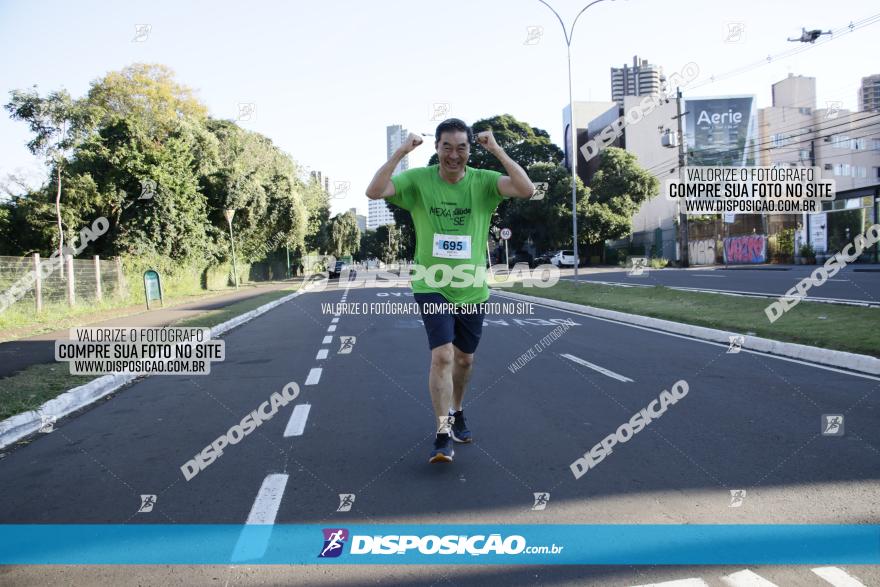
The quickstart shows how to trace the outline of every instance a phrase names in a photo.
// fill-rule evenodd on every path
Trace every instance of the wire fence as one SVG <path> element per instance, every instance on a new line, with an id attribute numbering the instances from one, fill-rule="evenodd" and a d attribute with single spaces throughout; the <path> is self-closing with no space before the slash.
<path id="1" fill-rule="evenodd" d="M 0 296 L 5 296 L 5 306 L 23 309 L 29 307 L 40 313 L 45 306 L 65 304 L 72 307 L 101 302 L 112 296 L 125 296 L 126 286 L 121 259 L 104 260 L 96 256 L 90 259 L 75 259 L 69 256 L 62 262 L 49 258 L 41 258 L 38 253 L 28 257 L 0 256 Z"/>

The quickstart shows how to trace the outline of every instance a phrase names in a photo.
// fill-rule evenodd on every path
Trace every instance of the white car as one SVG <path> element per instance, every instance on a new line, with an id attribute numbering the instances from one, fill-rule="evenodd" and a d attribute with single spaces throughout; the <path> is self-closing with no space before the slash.
<path id="1" fill-rule="evenodd" d="M 557 267 L 566 266 L 574 266 L 575 262 L 574 254 L 573 250 L 564 250 L 562 251 L 558 251 L 551 257 L 550 261 L 553 265 Z"/>

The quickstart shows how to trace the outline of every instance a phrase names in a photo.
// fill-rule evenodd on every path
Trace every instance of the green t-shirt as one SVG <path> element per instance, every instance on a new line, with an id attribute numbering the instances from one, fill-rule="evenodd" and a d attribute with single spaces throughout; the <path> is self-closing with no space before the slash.
<path id="1" fill-rule="evenodd" d="M 484 277 L 485 273 L 488 233 L 492 214 L 503 198 L 497 188 L 498 179 L 502 174 L 497 171 L 465 167 L 465 175 L 457 184 L 450 184 L 439 176 L 439 164 L 426 167 L 409 169 L 391 178 L 396 194 L 386 200 L 410 212 L 415 226 L 416 242 L 414 263 L 428 268 L 425 277 L 413 275 L 412 288 L 415 293 L 440 293 L 451 303 L 471 304 L 485 302 L 489 297 L 489 289 Z M 431 267 L 445 265 L 453 269 L 461 265 L 455 272 L 441 268 L 432 272 Z M 471 277 L 459 279 L 463 274 Z M 459 287 L 469 281 L 471 285 Z"/>

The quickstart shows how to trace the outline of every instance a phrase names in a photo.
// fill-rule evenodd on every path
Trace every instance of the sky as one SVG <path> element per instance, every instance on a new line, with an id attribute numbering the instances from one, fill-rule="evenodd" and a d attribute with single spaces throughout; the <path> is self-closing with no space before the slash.
<path id="1" fill-rule="evenodd" d="M 7 104 L 10 91 L 37 85 L 42 94 L 64 87 L 76 98 L 85 94 L 93 80 L 137 62 L 166 64 L 175 71 L 178 82 L 191 87 L 215 118 L 237 119 L 240 104 L 253 104 L 254 114 L 240 125 L 265 135 L 304 167 L 351 184 L 348 193 L 332 201 L 333 214 L 354 207 L 366 215 L 366 187 L 386 158 L 386 125 L 400 124 L 414 132 L 433 133 L 438 123 L 435 104 L 445 104 L 446 114 L 472 123 L 478 119 L 506 113 L 548 132 L 555 144 L 562 144 L 562 110 L 568 102 L 566 47 L 561 25 L 551 11 L 538 0 L 450 0 L 430 3 L 398 0 L 293 2 L 81 1 L 0 1 L 0 53 L 6 57 L 0 75 L 0 99 Z M 801 28 L 837 29 L 880 12 L 874 0 L 744 0 L 720 2 L 704 0 L 605 0 L 587 10 L 578 21 L 571 47 L 574 100 L 610 100 L 610 67 L 631 64 L 635 54 L 663 67 L 666 76 L 696 62 L 702 81 L 759 61 L 761 65 L 739 75 L 702 85 L 686 97 L 755 94 L 758 108 L 771 105 L 770 85 L 792 74 L 817 77 L 818 107 L 840 101 L 845 109 L 855 109 L 860 78 L 880 72 L 880 23 L 822 41 L 801 53 L 784 59 L 766 60 L 799 45 L 785 40 L 800 35 Z M 30 136 L 24 123 L 10 120 L 5 110 L 0 117 L 0 179 L 11 173 L 24 175 L 33 186 L 42 182 L 47 169 L 25 149 Z M 548 0 L 569 27 L 586 0 Z M 430 139 L 410 156 L 410 167 L 425 165 L 434 150 Z M 138 33 L 137 25 L 149 25 L 148 34 Z"/>

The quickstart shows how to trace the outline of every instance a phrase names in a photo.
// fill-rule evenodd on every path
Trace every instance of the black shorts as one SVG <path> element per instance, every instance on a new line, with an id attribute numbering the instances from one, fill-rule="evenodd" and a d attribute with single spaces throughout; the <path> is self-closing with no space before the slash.
<path id="1" fill-rule="evenodd" d="M 444 306 L 450 304 L 442 294 L 436 293 L 414 293 L 414 297 L 419 306 L 431 349 L 441 346 L 450 342 L 461 351 L 468 354 L 473 354 L 477 348 L 482 332 L 484 313 L 479 304 L 469 304 L 455 311 Z"/>

